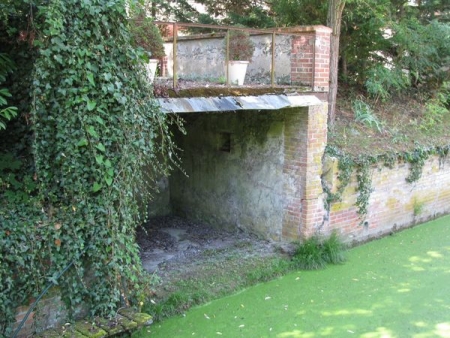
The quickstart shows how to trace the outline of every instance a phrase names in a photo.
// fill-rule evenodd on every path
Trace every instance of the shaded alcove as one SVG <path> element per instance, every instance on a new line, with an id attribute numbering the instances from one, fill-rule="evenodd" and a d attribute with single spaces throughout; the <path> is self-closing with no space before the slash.
<path id="1" fill-rule="evenodd" d="M 173 111 L 174 107 L 181 107 L 179 113 L 185 122 L 186 135 L 175 131 L 175 140 L 181 151 L 182 167 L 185 173 L 175 170 L 170 177 L 161 179 L 159 183 L 160 192 L 149 206 L 149 212 L 152 217 L 170 214 L 178 216 L 216 228 L 247 231 L 254 233 L 261 237 L 278 241 L 299 238 L 306 223 L 302 224 L 304 196 L 307 192 L 307 182 L 320 182 L 320 168 L 314 166 L 313 172 L 309 173 L 314 155 L 308 149 L 311 128 L 321 126 L 318 130 L 325 139 L 317 142 L 318 156 L 322 156 L 326 138 L 326 114 L 320 101 L 310 97 L 286 97 L 265 95 L 265 98 L 257 97 L 235 100 L 237 109 L 229 111 L 229 104 L 219 100 L 219 106 L 216 110 L 209 99 L 196 105 L 191 100 L 189 108 L 185 102 L 164 101 L 162 107 Z M 316 120 L 320 116 L 319 122 L 311 124 L 310 120 Z"/>

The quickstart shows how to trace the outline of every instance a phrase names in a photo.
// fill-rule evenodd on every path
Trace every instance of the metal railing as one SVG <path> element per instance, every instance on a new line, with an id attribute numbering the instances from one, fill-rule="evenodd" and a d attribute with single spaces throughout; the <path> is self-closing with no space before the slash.
<path id="1" fill-rule="evenodd" d="M 277 84 L 276 75 L 276 40 L 277 36 L 305 36 L 306 33 L 310 35 L 315 32 L 310 30 L 301 31 L 298 27 L 294 30 L 277 28 L 273 29 L 258 29 L 230 26 L 222 26 L 203 24 L 185 23 L 158 21 L 153 22 L 159 26 L 171 27 L 172 36 L 164 39 L 167 42 L 172 42 L 172 84 L 173 88 L 177 88 L 178 84 L 180 60 L 178 54 L 178 49 L 181 39 L 200 40 L 207 38 L 221 38 L 225 40 L 225 69 L 226 85 L 230 87 L 229 74 L 229 41 L 230 31 L 235 30 L 245 31 L 249 33 L 251 38 L 260 35 L 267 35 L 271 36 L 270 59 L 270 75 L 270 88 L 281 86 L 286 87 L 299 87 L 299 84 L 287 83 L 283 85 Z M 315 43 L 312 46 L 312 57 L 309 83 L 304 83 L 300 85 L 304 86 L 313 87 L 315 71 Z M 196 29 L 209 29 L 213 33 L 206 33 L 187 35 L 191 32 Z M 292 80 L 292 73 L 290 70 L 289 74 Z M 181 30 L 185 35 L 179 35 Z"/>

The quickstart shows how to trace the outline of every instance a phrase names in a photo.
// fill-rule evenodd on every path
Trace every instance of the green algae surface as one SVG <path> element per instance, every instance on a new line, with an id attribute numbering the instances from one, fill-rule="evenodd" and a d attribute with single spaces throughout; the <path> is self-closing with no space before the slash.
<path id="1" fill-rule="evenodd" d="M 140 331 L 134 337 L 165 337 L 275 337 L 280 338 L 313 337 L 450 337 L 450 217 L 448 216 L 351 249 L 346 264 L 338 266 L 328 266 L 325 270 L 295 272 L 273 281 L 255 286 L 238 293 L 189 310 L 183 316 L 171 318 Z"/>

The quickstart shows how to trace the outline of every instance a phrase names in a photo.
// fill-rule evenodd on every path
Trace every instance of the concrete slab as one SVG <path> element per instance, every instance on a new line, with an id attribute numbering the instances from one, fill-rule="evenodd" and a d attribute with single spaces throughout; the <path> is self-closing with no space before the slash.
<path id="1" fill-rule="evenodd" d="M 270 95 L 248 96 L 205 97 L 185 98 L 156 98 L 163 112 L 170 113 L 189 113 L 212 112 L 239 111 L 245 110 L 248 111 L 275 110 L 287 108 L 304 107 L 321 104 L 321 102 L 315 95 Z"/>

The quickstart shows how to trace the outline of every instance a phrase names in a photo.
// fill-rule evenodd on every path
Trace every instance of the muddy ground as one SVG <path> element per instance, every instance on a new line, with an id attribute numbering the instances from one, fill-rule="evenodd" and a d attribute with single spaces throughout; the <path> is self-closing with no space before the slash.
<path id="1" fill-rule="evenodd" d="M 261 257 L 285 254 L 291 250 L 291 246 L 260 238 L 256 235 L 239 229 L 231 230 L 214 228 L 204 223 L 191 221 L 175 216 L 167 216 L 152 219 L 137 231 L 137 242 L 140 248 L 140 255 L 144 269 L 151 273 L 156 273 L 160 279 L 170 279 L 172 275 L 182 276 L 185 272 L 187 275 L 192 268 L 207 261 L 213 252 L 215 258 L 220 260 L 222 255 L 224 259 L 232 253 L 244 258 L 255 256 Z"/>

